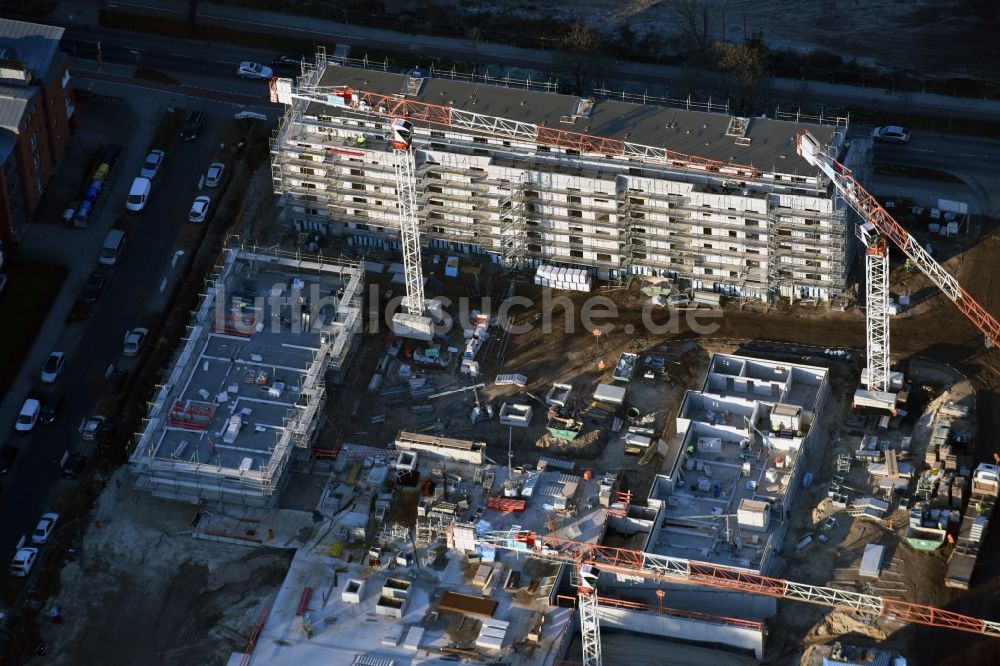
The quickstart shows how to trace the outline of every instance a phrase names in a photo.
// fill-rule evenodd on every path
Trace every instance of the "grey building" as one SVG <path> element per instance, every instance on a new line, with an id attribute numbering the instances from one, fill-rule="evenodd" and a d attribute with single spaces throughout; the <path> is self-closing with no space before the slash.
<path id="1" fill-rule="evenodd" d="M 796 154 L 795 135 L 806 130 L 862 173 L 870 156 L 870 145 L 846 146 L 846 118 L 830 124 L 814 124 L 666 107 L 347 67 L 322 55 L 295 80 L 274 81 L 275 97 L 289 105 L 272 142 L 272 179 L 286 217 L 297 228 L 341 236 L 352 246 L 399 249 L 395 180 L 390 147 L 384 137 L 393 118 L 406 114 L 414 122 L 419 216 L 425 245 L 442 251 L 485 256 L 495 263 L 525 269 L 542 263 L 586 269 L 599 279 L 617 279 L 629 274 L 671 278 L 678 289 L 708 290 L 748 299 L 764 300 L 776 297 L 829 299 L 843 293 L 856 244 L 846 221 L 849 213 L 820 173 Z"/>

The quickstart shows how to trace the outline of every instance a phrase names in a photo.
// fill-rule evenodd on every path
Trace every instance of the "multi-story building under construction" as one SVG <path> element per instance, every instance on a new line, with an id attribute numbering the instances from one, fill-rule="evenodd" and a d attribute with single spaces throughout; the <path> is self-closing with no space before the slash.
<path id="1" fill-rule="evenodd" d="M 677 288 L 714 291 L 747 299 L 802 298 L 830 299 L 844 292 L 855 244 L 846 208 L 820 173 L 796 154 L 795 135 L 806 128 L 862 178 L 870 160 L 870 141 L 845 143 L 846 119 L 813 124 L 594 98 L 582 98 L 530 89 L 370 70 L 336 64 L 321 53 L 315 66 L 307 66 L 300 78 L 272 82 L 272 96 L 289 106 L 272 142 L 272 180 L 289 220 L 297 229 L 339 235 L 350 245 L 393 250 L 400 248 L 393 159 L 386 134 L 392 119 L 405 116 L 415 124 L 416 174 L 420 226 L 425 246 L 451 253 L 484 255 L 496 263 L 524 270 L 542 263 L 589 269 L 597 279 L 616 279 L 633 274 L 672 278 Z"/>

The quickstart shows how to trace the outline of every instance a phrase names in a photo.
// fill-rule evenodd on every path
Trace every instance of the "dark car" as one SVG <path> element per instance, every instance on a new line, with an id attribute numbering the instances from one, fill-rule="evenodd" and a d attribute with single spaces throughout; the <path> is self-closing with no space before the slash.
<path id="1" fill-rule="evenodd" d="M 9 472 L 17 457 L 17 449 L 11 445 L 3 445 L 0 449 L 0 474 L 5 474 Z"/>
<path id="2" fill-rule="evenodd" d="M 190 141 L 195 140 L 198 136 L 205 122 L 205 117 L 203 113 L 199 112 L 191 112 L 188 116 L 183 125 L 182 130 L 180 135 L 183 140 Z"/>
<path id="3" fill-rule="evenodd" d="M 301 63 L 306 59 L 301 55 L 289 54 L 287 55 L 279 55 L 272 60 L 271 67 L 273 71 L 283 73 L 295 75 L 301 73 Z"/>
<path id="4" fill-rule="evenodd" d="M 40 416 L 40 422 L 47 425 L 54 423 L 58 414 L 61 402 L 61 397 L 57 395 L 52 395 L 43 399 L 43 404 Z"/>
<path id="5" fill-rule="evenodd" d="M 100 271 L 94 271 L 89 276 L 83 291 L 82 300 L 86 303 L 92 303 L 96 301 L 100 295 L 104 287 L 107 277 L 107 273 Z"/>
<path id="6" fill-rule="evenodd" d="M 74 453 L 66 459 L 62 466 L 62 477 L 68 479 L 74 479 L 78 478 L 84 467 L 88 459 L 87 455 L 80 453 Z"/>
<path id="7" fill-rule="evenodd" d="M 129 375 L 128 371 L 119 369 L 114 369 L 106 376 L 105 389 L 109 394 L 116 395 L 122 392 L 127 381 Z"/>

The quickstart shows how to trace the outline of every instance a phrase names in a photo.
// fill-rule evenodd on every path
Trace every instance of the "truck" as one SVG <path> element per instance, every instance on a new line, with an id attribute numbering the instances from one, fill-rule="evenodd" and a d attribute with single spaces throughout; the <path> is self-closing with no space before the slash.
<path id="1" fill-rule="evenodd" d="M 979 464 L 972 477 L 970 498 L 964 514 L 955 547 L 951 555 L 944 582 L 946 586 L 961 589 L 969 589 L 974 569 L 982 547 L 1000 489 L 1000 464 Z"/>

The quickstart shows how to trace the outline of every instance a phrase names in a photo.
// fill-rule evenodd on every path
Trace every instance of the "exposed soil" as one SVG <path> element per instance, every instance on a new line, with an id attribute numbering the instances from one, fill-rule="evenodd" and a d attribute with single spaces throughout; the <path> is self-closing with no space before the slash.
<path id="1" fill-rule="evenodd" d="M 265 602 L 273 595 L 286 575 L 294 551 L 269 548 L 248 549 L 242 546 L 194 540 L 189 533 L 175 531 L 190 521 L 193 506 L 158 500 L 127 487 L 127 470 L 121 469 L 101 497 L 94 513 L 96 521 L 87 531 L 79 559 L 65 564 L 61 574 L 61 593 L 44 610 L 57 606 L 63 619 L 59 624 L 44 624 L 41 630 L 51 650 L 45 664 L 226 664 L 231 652 L 244 650 Z"/>

